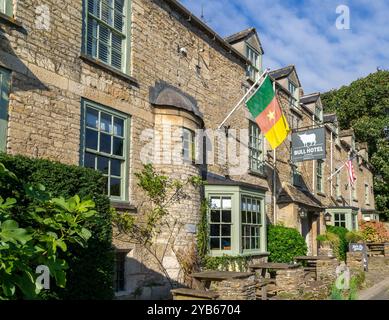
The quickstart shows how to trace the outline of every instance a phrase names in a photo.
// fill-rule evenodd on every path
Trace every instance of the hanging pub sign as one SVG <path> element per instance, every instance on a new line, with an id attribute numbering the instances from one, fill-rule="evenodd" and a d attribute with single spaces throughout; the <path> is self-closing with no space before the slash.
<path id="1" fill-rule="evenodd" d="M 317 128 L 319 129 L 314 129 L 298 132 L 292 134 L 292 162 L 299 162 L 311 160 L 324 159 L 326 158 L 326 149 L 325 132 L 325 128 Z"/>

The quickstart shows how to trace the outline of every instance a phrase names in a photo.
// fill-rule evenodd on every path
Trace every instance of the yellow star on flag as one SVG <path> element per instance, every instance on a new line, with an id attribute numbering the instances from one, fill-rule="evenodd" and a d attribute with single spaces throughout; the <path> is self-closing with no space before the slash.
<path id="1" fill-rule="evenodd" d="M 274 120 L 275 118 L 275 112 L 271 111 L 267 114 L 267 116 L 269 119 L 270 120 Z"/>

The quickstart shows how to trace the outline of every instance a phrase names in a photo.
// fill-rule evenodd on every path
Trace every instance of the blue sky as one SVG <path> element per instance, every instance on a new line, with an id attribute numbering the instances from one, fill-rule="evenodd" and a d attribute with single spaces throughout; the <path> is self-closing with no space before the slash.
<path id="1" fill-rule="evenodd" d="M 181 0 L 181 3 L 199 17 L 201 13 L 202 4 L 206 22 L 223 37 L 252 26 L 256 27 L 265 52 L 264 59 L 264 66 L 273 69 L 292 64 L 296 65 L 297 71 L 306 94 L 318 91 L 322 92 L 348 84 L 353 81 L 376 71 L 378 67 L 382 69 L 389 69 L 389 1 L 384 0 L 246 0 Z M 338 16 L 335 9 L 340 5 L 347 5 L 350 10 L 350 30 L 338 30 L 335 24 Z"/>

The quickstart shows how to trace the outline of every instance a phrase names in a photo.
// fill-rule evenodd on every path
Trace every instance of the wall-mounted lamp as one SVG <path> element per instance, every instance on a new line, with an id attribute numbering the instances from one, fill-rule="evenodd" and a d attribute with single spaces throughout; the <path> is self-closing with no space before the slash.
<path id="1" fill-rule="evenodd" d="M 303 208 L 299 208 L 299 217 L 302 219 L 307 218 L 308 212 L 307 214 L 307 210 Z"/>
<path id="2" fill-rule="evenodd" d="M 332 215 L 331 214 L 327 212 L 324 216 L 324 219 L 326 223 L 329 222 L 331 222 L 332 218 Z"/>

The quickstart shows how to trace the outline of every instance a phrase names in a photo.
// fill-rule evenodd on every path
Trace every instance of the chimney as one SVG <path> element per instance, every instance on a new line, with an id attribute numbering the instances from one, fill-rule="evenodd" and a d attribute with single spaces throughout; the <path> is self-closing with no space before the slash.
<path id="1" fill-rule="evenodd" d="M 367 142 L 362 142 L 364 143 L 359 143 L 359 155 L 363 158 L 368 162 L 369 161 L 368 150 L 368 146 Z"/>

